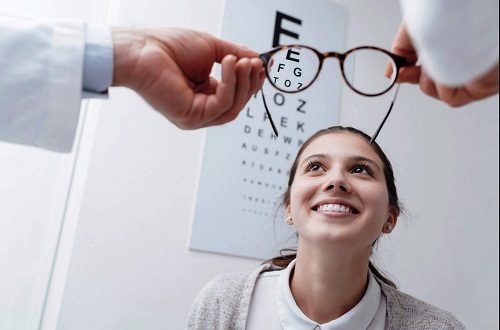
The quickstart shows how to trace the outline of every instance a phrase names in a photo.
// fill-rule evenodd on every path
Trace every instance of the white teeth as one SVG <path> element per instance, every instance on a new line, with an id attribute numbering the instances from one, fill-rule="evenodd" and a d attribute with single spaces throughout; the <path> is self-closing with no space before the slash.
<path id="1" fill-rule="evenodd" d="M 321 211 L 332 212 L 351 213 L 352 213 L 350 208 L 346 206 L 338 204 L 323 204 L 325 205 L 320 205 L 317 209 Z"/>

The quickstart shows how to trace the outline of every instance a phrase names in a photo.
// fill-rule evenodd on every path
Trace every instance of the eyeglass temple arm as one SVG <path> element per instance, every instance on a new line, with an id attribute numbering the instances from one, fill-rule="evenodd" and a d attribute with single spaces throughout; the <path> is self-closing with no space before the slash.
<path id="1" fill-rule="evenodd" d="M 266 113 L 270 121 L 274 133 L 278 138 L 278 132 L 268 108 L 265 98 L 263 90 L 263 86 L 261 89 L 261 93 Z M 266 75 L 267 73 L 267 65 L 271 55 L 270 53 L 261 53 L 263 54 L 259 54 L 259 58 L 263 61 L 263 64 L 266 69 Z"/>
<path id="2" fill-rule="evenodd" d="M 268 107 L 265 98 L 263 90 L 263 88 L 261 88 L 261 93 L 265 109 L 266 112 L 275 135 L 278 137 L 278 132 L 271 115 L 268 109 Z"/>
<path id="3" fill-rule="evenodd" d="M 397 84 L 396 91 L 388 111 L 385 116 L 383 120 L 374 134 L 371 139 L 369 143 L 370 145 L 374 142 L 385 123 L 391 112 L 397 96 L 399 90 L 400 84 Z"/>

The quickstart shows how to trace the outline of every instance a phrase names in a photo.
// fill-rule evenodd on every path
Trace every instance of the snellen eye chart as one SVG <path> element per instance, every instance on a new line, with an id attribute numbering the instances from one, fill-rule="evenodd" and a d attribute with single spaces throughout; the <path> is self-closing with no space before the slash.
<path id="1" fill-rule="evenodd" d="M 320 75 L 308 89 L 297 93 L 287 93 L 277 90 L 266 80 L 263 90 L 269 111 L 278 131 L 278 137 L 274 134 L 263 104 L 261 92 L 252 97 L 236 120 L 224 125 L 208 128 L 205 140 L 195 208 L 189 245 L 190 249 L 258 259 L 267 259 L 279 254 L 280 249 L 294 246 L 294 229 L 286 225 L 283 209 L 279 209 L 280 199 L 287 187 L 288 175 L 297 151 L 307 138 L 320 129 L 338 124 L 342 81 L 339 65 L 334 59 L 324 66 Z M 345 51 L 345 38 L 349 12 L 345 8 L 327 0 L 314 1 L 314 5 L 301 0 L 274 1 L 264 0 L 246 2 L 227 0 L 223 17 L 221 37 L 244 45 L 263 53 L 282 45 L 299 44 L 310 46 L 322 51 L 333 50 L 341 52 Z M 290 54 L 272 65 L 274 69 L 286 67 L 293 75 L 289 80 L 295 84 L 301 83 L 300 73 L 296 65 L 297 60 L 308 61 L 297 54 Z M 286 85 L 286 77 L 280 77 Z"/>

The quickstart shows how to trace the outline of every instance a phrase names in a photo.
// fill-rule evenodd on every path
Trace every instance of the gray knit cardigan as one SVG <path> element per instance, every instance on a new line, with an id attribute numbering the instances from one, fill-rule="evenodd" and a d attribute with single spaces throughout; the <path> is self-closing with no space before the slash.
<path id="1" fill-rule="evenodd" d="M 280 269 L 269 265 L 263 265 L 253 272 L 245 273 L 236 273 L 217 276 L 202 289 L 193 303 L 190 310 L 186 330 L 236 330 L 245 329 L 250 303 L 251 296 L 258 276 L 261 272 L 269 270 L 278 270 Z M 465 329 L 464 325 L 457 320 L 452 314 L 417 299 L 381 282 L 377 279 L 386 298 L 387 304 L 387 314 L 388 330 L 417 329 Z"/>

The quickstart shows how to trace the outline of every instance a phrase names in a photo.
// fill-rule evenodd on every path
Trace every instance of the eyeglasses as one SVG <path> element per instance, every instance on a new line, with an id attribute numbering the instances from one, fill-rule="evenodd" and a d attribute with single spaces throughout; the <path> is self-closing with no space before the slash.
<path id="1" fill-rule="evenodd" d="M 318 76 L 325 59 L 331 57 L 338 59 L 343 79 L 352 90 L 358 94 L 370 97 L 382 95 L 391 89 L 396 82 L 400 68 L 406 65 L 406 59 L 380 48 L 371 46 L 365 46 L 354 48 L 344 53 L 330 52 L 322 53 L 311 47 L 300 45 L 285 45 L 259 55 L 264 64 L 267 77 L 272 86 L 282 92 L 289 93 L 298 93 L 310 87 Z M 373 143 L 391 112 L 399 88 L 399 84 L 387 114 L 369 143 Z M 264 106 L 274 132 L 278 137 L 278 132 L 268 109 L 263 90 L 261 90 Z"/>

